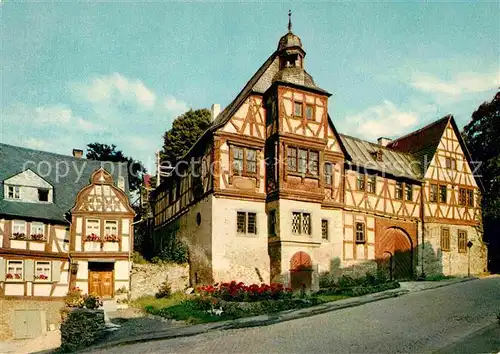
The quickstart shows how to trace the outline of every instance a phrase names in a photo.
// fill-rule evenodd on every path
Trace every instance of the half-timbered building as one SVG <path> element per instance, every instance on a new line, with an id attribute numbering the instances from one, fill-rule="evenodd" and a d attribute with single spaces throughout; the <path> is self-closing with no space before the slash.
<path id="1" fill-rule="evenodd" d="M 374 143 L 338 133 L 329 114 L 330 93 L 316 85 L 311 75 L 305 69 L 305 51 L 299 37 L 292 33 L 290 23 L 288 32 L 279 41 L 277 49 L 261 66 L 231 103 L 221 113 L 217 105 L 212 106 L 213 124 L 182 159 L 173 172 L 151 195 L 154 214 L 154 243 L 161 250 L 167 234 L 176 234 L 189 248 L 191 279 L 192 284 L 237 280 L 248 282 L 279 281 L 295 286 L 317 286 L 317 273 L 328 271 L 337 274 L 344 272 L 362 273 L 383 268 L 397 278 L 406 278 L 422 273 L 467 274 L 467 256 L 472 256 L 471 273 L 483 272 L 486 260 L 480 232 L 479 182 L 473 177 L 470 159 L 453 117 L 448 116 L 418 131 L 393 141 L 384 137 Z"/>
<path id="2" fill-rule="evenodd" d="M 0 145 L 0 296 L 31 299 L 47 299 L 65 296 L 71 288 L 78 287 L 85 293 L 95 293 L 105 298 L 112 298 L 118 289 L 129 289 L 130 258 L 133 242 L 132 222 L 134 214 L 128 199 L 128 178 L 126 166 L 109 162 L 102 162 L 83 159 L 81 150 L 74 150 L 72 157 L 3 144 Z"/>

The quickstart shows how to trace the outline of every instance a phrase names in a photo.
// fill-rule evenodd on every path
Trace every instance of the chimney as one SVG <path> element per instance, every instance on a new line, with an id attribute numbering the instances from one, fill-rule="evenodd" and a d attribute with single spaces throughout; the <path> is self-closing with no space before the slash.
<path id="1" fill-rule="evenodd" d="M 381 137 L 377 139 L 378 144 L 385 147 L 386 146 L 392 141 L 392 139 L 384 137 Z"/>
<path id="2" fill-rule="evenodd" d="M 211 116 L 213 122 L 221 112 L 221 108 L 220 104 L 212 104 L 211 109 Z"/>
<path id="3" fill-rule="evenodd" d="M 81 159 L 83 155 L 83 150 L 77 149 L 73 149 L 72 152 L 73 157 L 77 159 Z"/>

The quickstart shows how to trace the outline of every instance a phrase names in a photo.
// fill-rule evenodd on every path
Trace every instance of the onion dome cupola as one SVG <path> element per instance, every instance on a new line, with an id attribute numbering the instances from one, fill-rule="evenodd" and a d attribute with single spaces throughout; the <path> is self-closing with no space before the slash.
<path id="1" fill-rule="evenodd" d="M 278 54 L 280 58 L 280 70 L 286 67 L 298 67 L 303 68 L 303 60 L 306 54 L 302 47 L 302 43 L 300 38 L 292 32 L 291 11 L 289 11 L 288 33 L 281 37 L 278 44 Z"/>
<path id="2" fill-rule="evenodd" d="M 279 71 L 274 76 L 272 80 L 274 82 L 280 82 L 289 83 L 310 88 L 319 91 L 327 93 L 326 91 L 317 87 L 311 75 L 304 70 L 304 58 L 306 54 L 302 46 L 302 42 L 300 38 L 292 32 L 291 11 L 289 11 L 288 32 L 280 38 L 278 45 L 277 54 L 279 58 Z"/>

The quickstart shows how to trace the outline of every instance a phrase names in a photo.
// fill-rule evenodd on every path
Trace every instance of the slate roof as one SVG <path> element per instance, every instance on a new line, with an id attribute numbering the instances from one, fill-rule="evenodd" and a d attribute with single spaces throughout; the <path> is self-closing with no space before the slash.
<path id="1" fill-rule="evenodd" d="M 420 129 L 394 140 L 387 145 L 388 148 L 400 152 L 409 153 L 413 155 L 417 161 L 419 161 L 422 166 L 424 166 L 423 173 L 424 174 L 435 153 L 448 122 L 454 118 L 450 114 L 440 119 L 427 125 Z"/>
<path id="2" fill-rule="evenodd" d="M 84 187 L 90 184 L 90 178 L 93 172 L 102 167 L 111 173 L 116 185 L 119 176 L 123 176 L 125 183 L 125 192 L 128 196 L 128 177 L 126 165 L 120 165 L 112 162 L 88 160 L 83 158 L 78 159 L 71 156 L 63 155 L 0 143 L 0 215 L 53 221 L 59 223 L 67 223 L 64 216 L 75 204 L 77 193 Z M 26 170 L 30 169 L 53 186 L 53 204 L 42 204 L 4 200 L 4 181 Z"/>
<path id="3" fill-rule="evenodd" d="M 402 177 L 419 181 L 422 177 L 422 171 L 418 162 L 411 154 L 399 152 L 383 147 L 381 145 L 343 134 L 339 134 L 341 141 L 348 153 L 350 162 L 353 165 L 380 172 L 397 177 Z M 376 160 L 376 153 L 380 150 L 382 153 L 382 161 Z"/>

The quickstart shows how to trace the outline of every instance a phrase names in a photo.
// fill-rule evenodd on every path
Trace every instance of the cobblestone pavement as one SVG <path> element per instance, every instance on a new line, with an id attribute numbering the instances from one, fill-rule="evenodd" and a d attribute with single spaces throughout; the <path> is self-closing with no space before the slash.
<path id="1" fill-rule="evenodd" d="M 412 353 L 432 352 L 447 347 L 496 321 L 496 316 L 500 311 L 500 277 L 492 277 L 457 284 L 421 292 L 413 292 L 401 297 L 393 298 L 297 320 L 280 323 L 270 326 L 211 332 L 198 336 L 148 342 L 102 350 L 102 353 L 271 353 Z M 480 347 L 470 352 L 484 352 Z"/>

